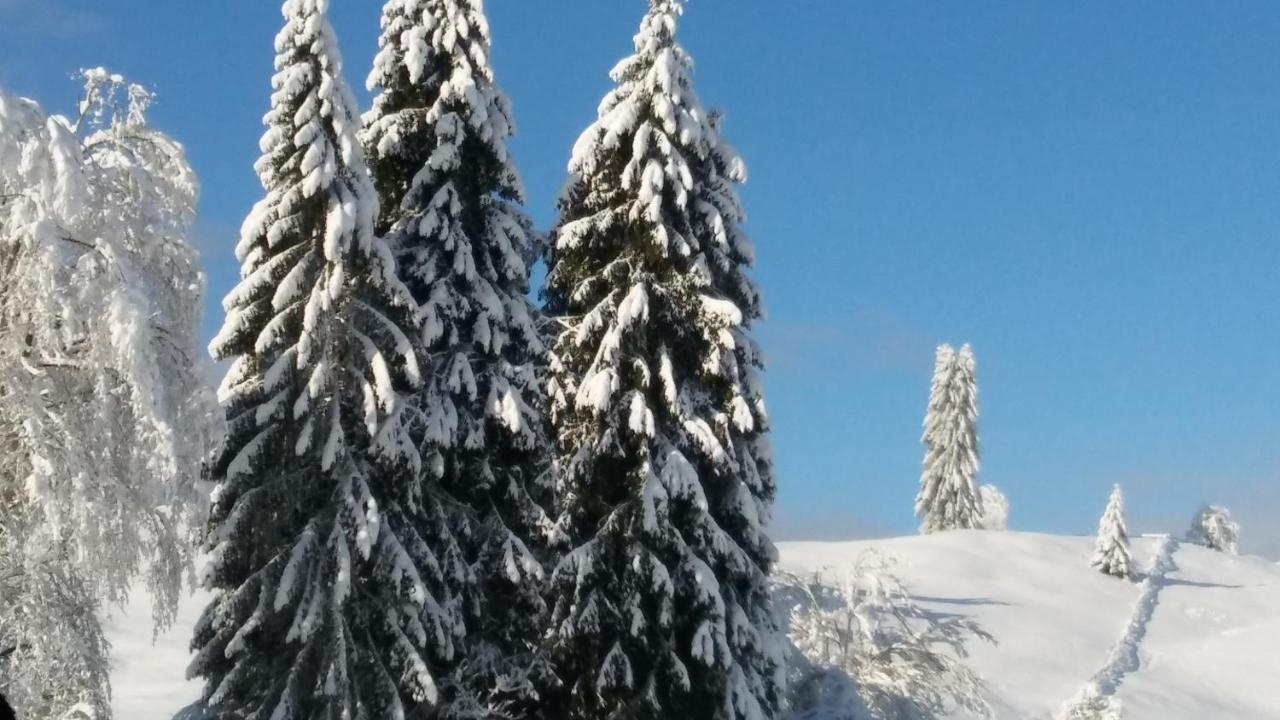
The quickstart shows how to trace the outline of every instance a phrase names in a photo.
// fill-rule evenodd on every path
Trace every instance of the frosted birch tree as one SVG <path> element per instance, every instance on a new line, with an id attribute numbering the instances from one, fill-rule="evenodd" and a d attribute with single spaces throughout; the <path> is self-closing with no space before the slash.
<path id="1" fill-rule="evenodd" d="M 1120 486 L 1115 485 L 1103 515 L 1100 519 L 1094 554 L 1090 566 L 1106 574 L 1122 578 L 1129 577 L 1132 561 L 1124 514 L 1124 502 Z"/>
<path id="2" fill-rule="evenodd" d="M 780 574 L 778 592 L 792 608 L 788 634 L 798 656 L 792 661 L 791 710 L 796 717 L 861 718 L 871 716 L 885 720 L 932 720 L 963 712 L 966 717 L 993 718 L 992 709 L 984 697 L 987 685 L 966 662 L 970 640 L 980 640 L 994 644 L 996 640 L 973 619 L 960 615 L 931 612 L 917 605 L 910 590 L 893 571 L 894 561 L 871 549 L 861 554 L 850 572 L 839 574 L 825 569 L 806 578 Z M 856 713 L 863 705 L 872 713 Z"/>
<path id="3" fill-rule="evenodd" d="M 415 400 L 426 420 L 423 448 L 425 483 L 440 486 L 460 503 L 454 521 L 477 582 L 468 588 L 467 651 L 451 678 L 450 712 L 454 717 L 517 711 L 537 698 L 531 675 L 544 671 L 536 654 L 546 614 L 542 597 L 551 493 L 547 437 L 537 372 L 546 352 L 527 293 L 535 243 L 528 218 L 517 208 L 524 191 L 505 142 L 514 130 L 509 103 L 494 81 L 487 21 L 480 0 L 392 0 L 384 5 L 379 49 L 368 85 L 377 92 L 363 135 L 382 205 L 381 226 L 398 261 L 400 275 L 418 303 L 424 387 Z"/>
<path id="4" fill-rule="evenodd" d="M 922 532 L 927 533 L 943 530 L 981 528 L 984 515 L 981 496 L 976 483 L 979 460 L 977 389 L 974 358 L 970 347 L 964 344 L 958 352 L 946 343 L 937 348 L 935 368 L 924 426 L 922 441 L 926 448 L 919 490 L 915 503 L 915 514 L 922 519 Z"/>
<path id="5" fill-rule="evenodd" d="M 198 506 L 195 490 L 202 461 L 216 435 L 213 400 L 195 344 L 204 279 L 185 237 L 194 216 L 197 183 L 180 145 L 146 124 L 150 93 L 100 69 L 85 71 L 86 90 L 77 121 L 46 114 L 33 102 L 0 94 L 0 687 L 24 718 L 110 717 L 107 649 L 98 614 L 122 602 L 140 577 L 154 597 L 157 628 L 171 622 L 190 557 L 187 533 Z"/>
<path id="6" fill-rule="evenodd" d="M 760 353 L 748 330 L 760 311 L 760 294 L 744 272 L 754 257 L 734 185 L 747 177 L 741 159 L 721 138 L 718 117 L 704 110 L 692 86 L 690 58 L 675 38 L 681 2 L 652 0 L 635 39 L 635 53 L 612 69 L 616 86 L 600 103 L 597 120 L 582 134 L 574 149 L 551 254 L 547 309 L 560 322 L 549 384 L 561 485 L 559 530 L 568 548 L 552 579 L 552 650 L 564 691 L 547 707 L 549 717 L 572 719 L 616 717 L 758 720 L 775 717 L 784 678 L 782 645 L 769 597 L 768 576 L 775 552 L 764 530 L 775 490 L 766 434 L 768 421 L 759 380 Z"/>
<path id="7" fill-rule="evenodd" d="M 214 490 L 206 583 L 216 594 L 196 627 L 190 675 L 204 677 L 206 701 L 215 717 L 226 719 L 417 718 L 438 699 L 435 667 L 452 659 L 461 630 L 461 611 L 453 598 L 453 580 L 469 570 L 447 542 L 429 533 L 443 524 L 440 504 L 418 480 L 421 462 L 411 430 L 419 412 L 405 398 L 423 382 L 414 345 L 414 300 L 395 272 L 394 257 L 373 229 L 378 202 L 357 135 L 359 122 L 323 0 L 289 0 L 283 4 L 284 26 L 276 38 L 275 77 L 257 169 L 266 194 L 246 220 L 235 252 L 242 264 L 240 283 L 225 300 L 226 322 L 210 347 L 215 356 L 233 361 L 219 392 L 229 423 L 228 439 L 212 467 Z"/>

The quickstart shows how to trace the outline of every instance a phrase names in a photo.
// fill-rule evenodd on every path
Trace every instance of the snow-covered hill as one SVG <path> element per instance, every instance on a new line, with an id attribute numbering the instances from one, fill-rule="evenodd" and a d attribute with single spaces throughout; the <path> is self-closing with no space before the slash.
<path id="1" fill-rule="evenodd" d="M 1228 556 L 1188 544 L 1155 537 L 1134 539 L 1134 559 L 1143 573 L 1157 565 L 1148 582 L 1115 580 L 1088 569 L 1092 538 L 1054 536 L 1026 533 L 965 531 L 926 536 L 840 543 L 794 542 L 780 544 L 782 566 L 796 573 L 826 567 L 836 571 L 850 567 L 863 550 L 873 547 L 898 561 L 897 570 L 922 605 L 937 611 L 970 615 L 998 640 L 998 646 L 973 643 L 971 664 L 989 682 L 991 702 L 1000 720 L 1052 719 L 1090 685 L 1122 702 L 1125 720 L 1280 720 L 1280 567 L 1260 558 Z M 207 598 L 195 596 L 184 604 L 176 629 L 151 643 L 148 602 L 143 597 L 107 624 L 114 649 L 115 715 L 118 720 L 167 720 L 199 695 L 199 685 L 184 681 L 189 631 Z"/>
<path id="2" fill-rule="evenodd" d="M 1112 579 L 1087 567 L 1094 539 L 1008 532 L 956 531 L 936 535 L 841 543 L 792 542 L 780 544 L 782 565 L 793 573 L 827 567 L 837 571 L 850 566 L 863 550 L 872 547 L 898 560 L 897 571 L 921 604 L 936 611 L 970 615 L 995 637 L 999 645 L 971 644 L 971 665 L 987 680 L 997 719 L 1017 720 L 1055 718 L 1091 684 L 1122 702 L 1125 720 L 1280 720 L 1280 567 L 1260 558 L 1230 556 L 1160 537 L 1134 539 L 1134 563 L 1144 574 L 1157 564 L 1157 571 L 1147 583 Z"/>

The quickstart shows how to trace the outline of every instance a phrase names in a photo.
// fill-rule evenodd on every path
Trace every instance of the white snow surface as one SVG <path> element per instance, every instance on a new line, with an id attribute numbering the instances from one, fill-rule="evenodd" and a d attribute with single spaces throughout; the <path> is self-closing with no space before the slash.
<path id="1" fill-rule="evenodd" d="M 851 569 L 862 551 L 872 547 L 899 561 L 895 569 L 921 605 L 934 611 L 970 615 L 998 640 L 998 646 L 972 641 L 970 663 L 989 683 L 989 699 L 999 720 L 1055 720 L 1101 672 L 1118 681 L 1113 699 L 1121 703 L 1124 720 L 1280 720 L 1280 566 L 1261 558 L 1223 554 L 1185 542 L 1175 542 L 1162 579 L 1151 578 L 1154 602 L 1140 602 L 1147 573 L 1165 536 L 1133 537 L 1134 579 L 1114 579 L 1088 567 L 1095 539 L 1030 533 L 965 530 L 889 539 L 846 542 L 779 542 L 780 566 L 795 573 L 826 567 L 839 572 Z M 105 625 L 113 650 L 113 707 L 117 720 L 168 720 L 199 697 L 200 685 L 184 679 L 190 630 L 209 597 L 202 593 L 184 598 L 175 627 L 152 644 L 149 600 L 140 589 L 125 612 L 115 612 Z M 1136 650 L 1137 666 L 1112 661 Z M 1121 645 L 1125 637 L 1136 641 L 1136 649 Z M 1134 632 L 1134 621 L 1145 621 L 1141 632 Z"/>
<path id="2" fill-rule="evenodd" d="M 1140 604 L 1143 581 L 1165 536 L 1132 538 L 1135 576 L 1131 581 L 1106 576 L 1088 567 L 1095 538 L 964 530 L 909 537 L 851 542 L 779 542 L 781 566 L 795 573 L 827 567 L 840 572 L 851 568 L 862 550 L 873 547 L 898 560 L 896 571 L 922 606 L 936 611 L 970 615 L 998 640 L 998 645 L 970 642 L 972 667 L 986 680 L 995 717 L 1001 720 L 1054 720 L 1100 673 L 1119 682 L 1113 697 L 1123 706 L 1123 720 L 1280 719 L 1280 566 L 1262 558 L 1232 556 L 1184 542 L 1175 542 L 1163 579 L 1153 579 L 1154 600 Z M 1129 656 L 1136 649 L 1136 668 L 1114 658 Z M 1124 638 L 1136 640 L 1136 648 L 1121 646 Z M 1140 633 L 1132 625 L 1146 620 Z"/>
<path id="3" fill-rule="evenodd" d="M 151 600 L 143 587 L 137 587 L 125 609 L 114 609 L 104 620 L 104 630 L 111 645 L 112 685 L 112 709 L 115 720 L 170 720 L 181 710 L 199 699 L 202 685 L 200 680 L 187 681 L 184 674 L 190 658 L 189 647 L 192 631 L 211 595 L 202 591 L 183 595 L 173 627 L 153 640 Z"/>

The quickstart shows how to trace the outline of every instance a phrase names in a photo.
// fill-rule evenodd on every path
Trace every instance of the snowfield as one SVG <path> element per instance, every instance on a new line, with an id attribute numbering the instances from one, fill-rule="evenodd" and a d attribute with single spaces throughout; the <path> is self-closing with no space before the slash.
<path id="1" fill-rule="evenodd" d="M 1145 576 L 1163 546 L 1168 556 L 1150 579 L 1117 580 L 1088 568 L 1094 539 L 1013 532 L 955 531 L 932 535 L 854 542 L 780 542 L 781 567 L 797 574 L 826 567 L 838 572 L 851 567 L 861 552 L 872 547 L 897 560 L 896 570 L 922 605 L 934 611 L 970 615 L 998 640 L 998 645 L 972 642 L 970 663 L 989 682 L 989 699 L 1000 720 L 1053 720 L 1090 687 L 1120 702 L 1125 720 L 1280 720 L 1280 567 L 1262 558 L 1230 556 L 1160 536 L 1133 539 L 1134 566 Z M 117 613 L 106 623 L 113 650 L 114 709 L 117 720 L 168 720 L 199 696 L 199 684 L 184 680 L 190 629 L 208 597 L 200 594 L 185 601 L 174 629 L 151 642 L 149 602 L 141 594 L 125 613 Z"/>
<path id="2" fill-rule="evenodd" d="M 863 550 L 873 547 L 899 561 L 896 570 L 922 605 L 935 611 L 970 615 L 995 637 L 999 644 L 970 643 L 971 665 L 987 680 L 996 717 L 1002 720 L 1055 719 L 1096 679 L 1122 703 L 1125 720 L 1280 720 L 1280 567 L 1262 558 L 1230 556 L 1186 543 L 1173 542 L 1164 575 L 1151 578 L 1151 596 L 1144 601 L 1141 577 L 1128 581 L 1108 577 L 1088 567 L 1095 539 L 1012 532 L 955 531 L 932 535 L 842 543 L 780 542 L 781 566 L 793 572 L 848 568 Z M 1134 568 L 1146 574 L 1166 537 L 1133 538 Z"/>

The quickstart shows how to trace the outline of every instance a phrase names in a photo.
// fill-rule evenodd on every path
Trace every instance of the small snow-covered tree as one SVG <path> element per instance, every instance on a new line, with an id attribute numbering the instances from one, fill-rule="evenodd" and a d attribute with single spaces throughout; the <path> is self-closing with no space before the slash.
<path id="1" fill-rule="evenodd" d="M 792 603 L 789 634 L 797 656 L 792 662 L 791 705 L 799 717 L 826 708 L 824 715 L 847 713 L 841 708 L 849 703 L 844 688 L 855 687 L 861 701 L 881 720 L 924 720 L 947 717 L 959 709 L 980 717 L 991 717 L 982 679 L 963 662 L 968 657 L 967 642 L 976 639 L 994 643 L 994 639 L 969 617 L 932 613 L 916 605 L 908 588 L 892 571 L 892 560 L 871 549 L 860 556 L 851 572 L 842 578 L 826 570 L 807 578 L 781 574 L 778 594 Z"/>
<path id="2" fill-rule="evenodd" d="M 527 291 L 535 244 L 529 221 L 516 205 L 523 195 L 520 180 L 505 145 L 514 128 L 507 100 L 494 82 L 487 21 L 480 0 L 390 0 L 383 8 L 381 38 L 369 86 L 378 92 L 362 133 L 382 205 L 381 225 L 397 258 L 399 274 L 419 304 L 424 388 L 415 400 L 425 417 L 425 483 L 438 486 L 462 503 L 456 523 L 479 587 L 469 590 L 466 653 L 449 681 L 447 716 L 485 715 L 485 708 L 519 713 L 516 706 L 537 700 L 530 674 L 538 672 L 537 653 L 546 616 L 542 590 L 551 522 L 546 511 L 552 494 L 547 437 L 538 375 L 545 349 Z"/>
<path id="3" fill-rule="evenodd" d="M 980 487 L 980 496 L 983 513 L 980 528 L 987 530 L 1003 531 L 1007 529 L 1009 504 L 1006 496 L 995 485 L 985 484 Z"/>
<path id="4" fill-rule="evenodd" d="M 130 587 L 142 575 L 156 599 L 153 605 L 159 627 L 171 621 L 190 556 L 187 534 L 197 504 L 194 493 L 201 463 L 216 433 L 213 400 L 194 344 L 204 280 L 185 237 L 195 213 L 196 181 L 179 144 L 146 125 L 149 92 L 101 69 L 85 71 L 86 91 L 77 122 L 46 114 L 33 102 L 0 94 L 0 686 L 24 717 L 109 716 L 108 649 L 98 621 L 99 612 L 125 600 Z"/>
<path id="5" fill-rule="evenodd" d="M 266 194 L 246 219 L 236 253 L 242 264 L 240 282 L 224 301 L 227 320 L 210 347 L 216 357 L 233 360 L 219 392 L 229 422 L 228 437 L 212 466 L 214 488 L 206 583 L 215 595 L 195 629 L 195 655 L 188 673 L 205 678 L 205 698 L 213 716 L 225 719 L 416 718 L 437 699 L 436 668 L 452 659 L 461 628 L 461 612 L 453 598 L 454 581 L 470 572 L 448 538 L 432 534 L 444 524 L 438 499 L 419 483 L 420 458 L 410 428 L 417 411 L 405 398 L 422 382 L 414 344 L 413 298 L 396 276 L 393 255 L 374 229 L 377 199 L 357 136 L 358 118 L 323 0 L 287 0 L 283 5 L 284 27 L 276 37 L 276 75 L 257 170 Z"/>
<path id="6" fill-rule="evenodd" d="M 1124 720 L 1125 716 L 1123 704 L 1121 700 L 1113 695 L 1105 695 L 1100 692 L 1095 684 L 1091 683 L 1056 716 L 1056 720 Z"/>
<path id="7" fill-rule="evenodd" d="M 753 255 L 734 185 L 746 178 L 742 162 L 721 138 L 718 119 L 703 109 L 692 86 L 690 59 L 674 35 L 683 5 L 673 0 L 652 0 L 635 39 L 635 53 L 612 70 L 617 85 L 601 103 L 597 118 L 575 146 L 550 259 L 548 311 L 560 324 L 549 383 L 561 486 L 559 527 L 569 548 L 552 575 L 552 652 L 564 690 L 546 707 L 549 717 L 579 720 L 623 716 L 637 720 L 678 717 L 753 720 L 773 718 L 781 699 L 785 664 L 767 585 L 775 550 L 764 530 L 774 493 L 765 408 L 756 370 L 762 361 L 748 329 L 760 312 L 760 295 L 744 271 Z"/>
<path id="8" fill-rule="evenodd" d="M 1124 516 L 1124 504 L 1121 488 L 1117 484 L 1113 489 L 1104 513 L 1100 519 L 1094 554 L 1091 560 L 1091 566 L 1106 574 L 1122 578 L 1126 577 L 1130 574 L 1132 561 Z"/>
<path id="9" fill-rule="evenodd" d="M 1194 519 L 1188 535 L 1188 541 L 1228 554 L 1238 554 L 1239 525 L 1231 517 L 1229 510 L 1225 507 L 1205 504 Z"/>
<path id="10" fill-rule="evenodd" d="M 979 441 L 977 429 L 978 408 L 974 358 L 970 346 L 966 344 L 957 352 L 950 345 L 944 344 L 937 348 L 935 368 L 922 439 L 926 449 L 918 494 L 915 503 L 915 514 L 922 519 L 922 532 L 929 533 L 941 530 L 981 528 L 984 514 L 982 500 L 975 480 L 979 465 Z"/>

